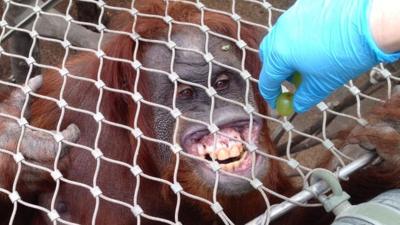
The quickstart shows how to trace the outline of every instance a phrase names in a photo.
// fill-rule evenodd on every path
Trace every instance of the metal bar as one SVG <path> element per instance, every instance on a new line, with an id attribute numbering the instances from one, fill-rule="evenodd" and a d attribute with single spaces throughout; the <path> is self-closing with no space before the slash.
<path id="1" fill-rule="evenodd" d="M 340 169 L 339 174 L 339 178 L 345 178 L 354 172 L 362 168 L 371 162 L 377 157 L 376 153 L 371 152 L 364 155 Z M 313 198 L 314 198 L 314 194 L 321 194 L 328 190 L 329 188 L 325 181 L 320 181 L 309 187 L 309 190 L 304 190 L 298 193 L 290 198 L 292 201 L 297 202 L 304 203 Z M 278 218 L 286 213 L 292 209 L 296 207 L 296 205 L 287 201 L 272 206 L 270 213 L 270 222 Z M 265 213 L 247 223 L 246 225 L 262 225 L 266 215 Z"/>
<path id="2" fill-rule="evenodd" d="M 26 17 L 15 26 L 14 27 L 18 28 L 23 27 L 31 22 L 33 22 L 32 21 L 36 15 L 36 12 L 32 12 L 31 14 Z M 63 0 L 48 0 L 47 2 L 43 3 L 44 4 L 40 7 L 42 11 L 46 11 L 52 8 L 62 1 Z M 4 35 L 3 39 L 0 40 L 0 44 L 7 40 L 12 34 L 16 30 L 10 30 Z"/>

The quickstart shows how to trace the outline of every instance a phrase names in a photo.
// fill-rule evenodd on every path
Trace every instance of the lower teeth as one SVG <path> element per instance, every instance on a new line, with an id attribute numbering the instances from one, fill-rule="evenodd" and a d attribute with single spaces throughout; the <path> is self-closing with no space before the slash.
<path id="1" fill-rule="evenodd" d="M 243 162 L 247 155 L 247 152 L 244 152 L 240 157 L 240 159 L 236 161 L 229 163 L 225 164 L 221 164 L 221 168 L 226 171 L 231 172 L 240 168 L 241 167 Z"/>

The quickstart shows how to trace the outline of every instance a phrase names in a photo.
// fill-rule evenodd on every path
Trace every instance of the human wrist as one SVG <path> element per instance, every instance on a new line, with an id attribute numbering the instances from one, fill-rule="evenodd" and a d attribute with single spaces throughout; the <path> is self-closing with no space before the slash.
<path id="1" fill-rule="evenodd" d="M 397 31 L 400 26 L 400 1 L 396 0 L 372 0 L 371 5 L 369 19 L 370 27 L 373 38 L 378 46 L 383 52 L 388 53 L 394 53 L 400 51 L 400 33 Z"/>

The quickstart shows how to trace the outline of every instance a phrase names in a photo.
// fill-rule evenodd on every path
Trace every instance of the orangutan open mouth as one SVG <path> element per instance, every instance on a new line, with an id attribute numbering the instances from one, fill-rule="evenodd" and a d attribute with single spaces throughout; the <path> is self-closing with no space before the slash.
<path id="1" fill-rule="evenodd" d="M 257 144 L 260 131 L 260 125 L 257 123 L 253 123 L 252 129 L 249 128 L 249 121 L 243 121 L 232 123 L 222 126 L 216 135 L 211 134 L 206 130 L 200 130 L 188 135 L 184 142 L 185 149 L 192 154 L 201 157 L 210 161 L 214 160 L 219 163 L 222 169 L 228 172 L 240 173 L 251 168 L 251 158 L 246 148 L 246 143 L 252 143 Z M 216 140 L 214 143 L 214 136 Z"/>

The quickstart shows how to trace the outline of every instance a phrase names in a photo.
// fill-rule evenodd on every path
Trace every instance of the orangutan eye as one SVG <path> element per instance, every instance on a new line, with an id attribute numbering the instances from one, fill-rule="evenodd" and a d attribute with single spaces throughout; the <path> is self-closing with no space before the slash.
<path id="1" fill-rule="evenodd" d="M 188 85 L 184 84 L 180 84 L 179 86 L 178 84 L 178 97 L 182 99 L 189 99 L 193 97 L 194 92 L 192 87 Z"/>
<path id="2" fill-rule="evenodd" d="M 221 74 L 221 76 L 220 74 L 214 84 L 214 88 L 218 91 L 221 91 L 227 89 L 229 86 L 230 81 L 229 76 L 225 74 Z"/>

